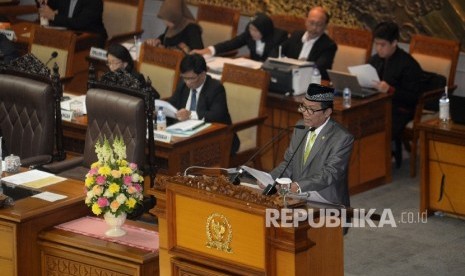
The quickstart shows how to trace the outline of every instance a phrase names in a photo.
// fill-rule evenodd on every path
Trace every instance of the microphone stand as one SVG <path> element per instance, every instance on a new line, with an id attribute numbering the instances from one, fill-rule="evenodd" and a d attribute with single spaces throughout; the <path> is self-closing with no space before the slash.
<path id="1" fill-rule="evenodd" d="M 45 64 L 46 68 L 48 66 L 49 62 L 56 58 L 58 55 L 59 54 L 55 51 L 53 52 L 52 52 L 51 56 L 47 62 Z"/>
<path id="2" fill-rule="evenodd" d="M 277 179 L 281 178 L 282 177 L 289 166 L 298 150 L 303 142 L 306 138 L 309 131 L 313 131 L 316 129 L 313 127 L 308 129 L 305 134 L 294 151 L 291 157 L 287 163 L 285 167 L 280 174 Z M 262 193 L 262 195 L 272 195 L 276 193 L 277 192 L 276 188 L 277 182 L 276 180 L 272 183 L 274 184 L 268 184 L 265 188 Z"/>
<path id="3" fill-rule="evenodd" d="M 302 125 L 294 125 L 296 126 L 291 126 L 284 129 L 280 130 L 280 132 L 269 141 L 262 147 L 258 150 L 242 165 L 237 168 L 237 172 L 230 178 L 230 181 L 235 185 L 236 185 L 240 184 L 240 180 L 239 178 L 241 174 L 242 176 L 243 171 L 242 166 L 243 166 L 248 163 L 255 159 L 259 154 L 263 153 L 264 150 L 268 148 L 268 146 L 272 144 L 277 140 L 283 136 L 283 134 L 293 128 L 303 129 L 306 127 Z"/>

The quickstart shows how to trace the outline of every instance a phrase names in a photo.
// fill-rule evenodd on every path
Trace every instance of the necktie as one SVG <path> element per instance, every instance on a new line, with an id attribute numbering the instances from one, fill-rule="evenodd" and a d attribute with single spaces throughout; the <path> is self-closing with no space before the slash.
<path id="1" fill-rule="evenodd" d="M 190 109 L 188 110 L 192 111 L 196 111 L 197 101 L 197 95 L 196 97 L 197 91 L 194 89 L 193 89 L 191 94 L 191 98 Z"/>
<path id="2" fill-rule="evenodd" d="M 316 135 L 317 136 L 315 131 L 311 131 L 310 134 L 310 138 L 308 140 L 305 148 L 303 160 L 303 164 L 305 164 L 307 160 L 310 153 L 312 147 L 316 139 Z"/>

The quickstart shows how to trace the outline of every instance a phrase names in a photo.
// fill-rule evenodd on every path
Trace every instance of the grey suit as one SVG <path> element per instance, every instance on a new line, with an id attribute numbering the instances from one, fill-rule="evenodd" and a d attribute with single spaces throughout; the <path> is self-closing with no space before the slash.
<path id="1" fill-rule="evenodd" d="M 289 166 L 284 173 L 282 177 L 288 177 L 300 185 L 302 192 L 312 191 L 316 191 L 328 201 L 338 204 L 350 205 L 348 190 L 348 169 L 354 138 L 346 129 L 332 119 L 331 118 L 318 135 L 316 139 L 306 163 L 302 165 L 305 145 L 305 140 L 297 150 L 299 144 L 307 135 L 309 128 L 301 129 L 295 129 L 291 140 L 290 145 L 286 151 L 283 162 L 271 172 L 272 178 L 277 178 L 285 168 L 295 150 L 297 151 Z M 303 125 L 302 119 L 296 125 Z"/>

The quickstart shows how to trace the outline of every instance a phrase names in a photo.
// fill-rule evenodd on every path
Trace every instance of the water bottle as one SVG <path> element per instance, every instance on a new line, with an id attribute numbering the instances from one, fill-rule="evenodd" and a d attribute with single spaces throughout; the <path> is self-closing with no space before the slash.
<path id="1" fill-rule="evenodd" d="M 163 107 L 159 107 L 158 111 L 157 112 L 157 117 L 156 121 L 157 129 L 158 131 L 162 131 L 166 130 L 166 116 L 163 110 Z"/>
<path id="2" fill-rule="evenodd" d="M 315 66 L 312 73 L 311 82 L 312 83 L 321 84 L 321 75 L 319 69 L 316 67 Z"/>
<path id="3" fill-rule="evenodd" d="M 350 88 L 346 87 L 345 87 L 343 91 L 343 106 L 347 108 L 351 106 L 351 92 Z"/>
<path id="4" fill-rule="evenodd" d="M 446 88 L 444 93 L 442 96 L 439 101 L 439 117 L 442 122 L 448 122 L 449 118 L 450 118 L 449 109 L 449 101 L 447 87 Z"/>

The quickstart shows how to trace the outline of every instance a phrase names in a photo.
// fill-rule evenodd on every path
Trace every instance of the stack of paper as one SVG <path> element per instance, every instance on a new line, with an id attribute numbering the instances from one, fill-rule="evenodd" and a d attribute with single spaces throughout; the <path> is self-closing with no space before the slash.
<path id="1" fill-rule="evenodd" d="M 24 172 L 2 178 L 2 181 L 14 185 L 21 185 L 32 188 L 39 188 L 60 182 L 66 180 L 66 178 L 56 176 L 56 175 L 38 170 L 32 170 Z"/>
<path id="2" fill-rule="evenodd" d="M 194 120 L 190 119 L 192 120 L 188 120 L 180 122 L 179 122 L 168 127 L 167 128 L 166 130 L 169 132 L 180 132 L 193 130 L 201 126 L 206 123 L 202 120 Z"/>

